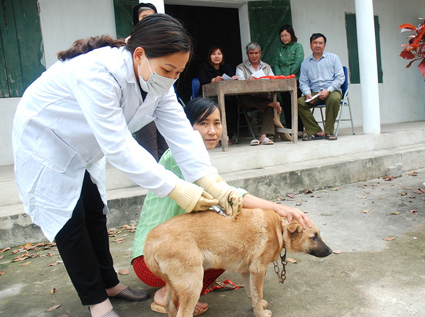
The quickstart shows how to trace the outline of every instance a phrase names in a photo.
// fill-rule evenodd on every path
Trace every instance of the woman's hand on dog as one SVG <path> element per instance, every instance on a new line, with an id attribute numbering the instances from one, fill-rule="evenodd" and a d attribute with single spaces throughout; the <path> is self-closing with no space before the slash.
<path id="1" fill-rule="evenodd" d="M 297 208 L 291 207 L 276 203 L 254 196 L 250 194 L 243 195 L 243 208 L 255 208 L 270 209 L 274 211 L 279 215 L 288 219 L 288 222 L 292 222 L 294 219 L 298 221 L 305 230 L 308 227 L 312 227 L 312 223 L 308 216 L 303 212 Z"/>
<path id="2" fill-rule="evenodd" d="M 294 219 L 305 229 L 308 227 L 312 227 L 312 224 L 308 216 L 303 212 L 297 208 L 287 206 L 280 204 L 276 204 L 275 202 L 276 207 L 272 209 L 281 216 L 287 218 L 289 223 L 293 221 Z"/>

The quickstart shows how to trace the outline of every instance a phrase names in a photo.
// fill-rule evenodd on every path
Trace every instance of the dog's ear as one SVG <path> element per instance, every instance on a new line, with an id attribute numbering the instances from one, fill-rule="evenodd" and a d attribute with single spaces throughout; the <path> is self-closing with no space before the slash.
<path id="1" fill-rule="evenodd" d="M 294 233 L 295 231 L 299 233 L 303 231 L 303 229 L 301 225 L 300 224 L 296 222 L 293 222 L 288 225 L 288 230 L 290 233 Z"/>

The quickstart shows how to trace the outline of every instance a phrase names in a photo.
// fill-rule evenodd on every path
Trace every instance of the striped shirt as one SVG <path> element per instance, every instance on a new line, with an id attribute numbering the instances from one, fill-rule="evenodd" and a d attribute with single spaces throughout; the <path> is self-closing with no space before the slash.
<path id="1" fill-rule="evenodd" d="M 345 77 L 342 65 L 338 56 L 332 53 L 324 52 L 320 60 L 317 60 L 311 55 L 304 60 L 301 65 L 301 71 L 299 80 L 301 92 L 305 95 L 311 94 L 313 92 L 318 92 L 322 89 L 331 92 L 335 90 L 341 91 L 341 85 L 344 83 Z"/>
<path id="2" fill-rule="evenodd" d="M 152 192 L 149 191 L 145 198 L 136 231 L 133 243 L 131 260 L 144 254 L 144 245 L 147 235 L 153 228 L 175 216 L 186 213 L 186 211 L 179 206 L 175 201 L 168 196 L 161 198 Z M 176 174 L 179 178 L 184 179 L 182 173 L 175 160 L 169 148 L 160 159 L 159 164 L 163 165 L 166 169 Z M 243 189 L 237 188 L 241 196 L 245 195 L 247 192 Z"/>

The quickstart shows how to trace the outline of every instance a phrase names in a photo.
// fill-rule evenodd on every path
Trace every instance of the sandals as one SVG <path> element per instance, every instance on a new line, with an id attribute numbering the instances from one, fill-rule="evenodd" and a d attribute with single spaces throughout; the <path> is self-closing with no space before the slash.
<path id="1" fill-rule="evenodd" d="M 319 140 L 323 139 L 324 137 L 319 135 L 316 133 L 312 135 L 308 135 L 304 136 L 302 140 L 304 141 L 308 141 Z"/>
<path id="2" fill-rule="evenodd" d="M 238 285 L 229 279 L 227 279 L 222 282 L 220 282 L 216 280 L 209 285 L 201 294 L 201 295 L 205 295 L 213 291 L 219 291 L 236 290 L 240 288 L 244 288 L 244 286 L 242 285 Z"/>
<path id="3" fill-rule="evenodd" d="M 256 146 L 260 144 L 259 140 L 255 139 L 253 139 L 250 143 L 251 146 Z"/>
<path id="4" fill-rule="evenodd" d="M 253 139 L 250 143 L 251 146 L 256 146 L 261 144 L 264 145 L 272 145 L 275 143 L 267 137 L 266 137 L 260 142 L 259 140 L 255 139 Z"/>
<path id="5" fill-rule="evenodd" d="M 151 305 L 151 310 L 158 313 L 167 314 L 167 312 L 164 306 L 160 305 L 155 302 L 154 301 Z M 206 306 L 206 307 L 197 313 L 194 313 L 193 316 L 198 316 L 205 313 L 208 309 L 208 306 Z"/>
<path id="6" fill-rule="evenodd" d="M 333 134 L 326 134 L 324 138 L 327 140 L 332 141 L 337 140 L 337 136 Z"/>
<path id="7" fill-rule="evenodd" d="M 308 136 L 310 135 L 307 135 L 301 140 L 306 141 L 318 140 L 325 139 L 331 141 L 337 140 L 337 136 L 333 134 L 326 134 L 325 136 L 321 136 L 316 133 L 315 134 Z"/>
<path id="8" fill-rule="evenodd" d="M 272 145 L 275 143 L 267 137 L 266 137 L 262 140 L 261 144 L 264 145 Z"/>

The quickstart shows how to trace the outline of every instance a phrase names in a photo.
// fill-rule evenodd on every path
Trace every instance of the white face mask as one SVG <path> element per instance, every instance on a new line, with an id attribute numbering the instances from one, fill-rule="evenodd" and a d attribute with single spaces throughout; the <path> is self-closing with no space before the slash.
<path id="1" fill-rule="evenodd" d="M 151 67 L 150 66 L 149 61 L 147 58 L 148 65 L 150 69 L 151 73 L 151 75 L 148 80 L 149 81 L 145 81 L 141 75 L 140 67 L 140 63 L 138 67 L 139 76 L 139 80 L 141 88 L 146 92 L 156 96 L 158 96 L 166 93 L 176 81 L 178 79 L 173 79 L 162 76 L 152 71 Z"/>

